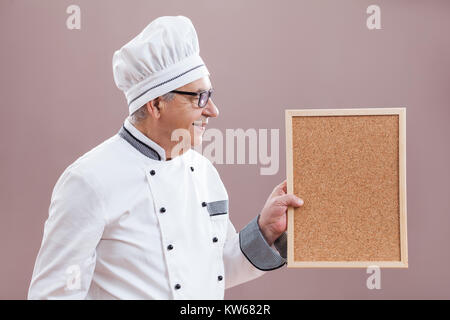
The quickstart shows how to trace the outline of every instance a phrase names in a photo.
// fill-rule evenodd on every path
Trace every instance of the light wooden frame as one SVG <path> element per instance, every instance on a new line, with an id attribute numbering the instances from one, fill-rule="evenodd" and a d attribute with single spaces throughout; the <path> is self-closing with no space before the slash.
<path id="1" fill-rule="evenodd" d="M 290 110 L 285 110 L 286 132 L 286 149 L 287 191 L 288 195 L 293 193 L 293 155 L 292 118 L 298 116 L 328 116 L 357 115 L 399 115 L 399 195 L 400 239 L 400 261 L 294 261 L 294 210 L 291 206 L 288 210 L 288 243 L 287 266 L 290 268 L 366 268 L 372 266 L 377 266 L 381 268 L 408 268 L 407 243 L 407 224 L 406 201 L 406 108 L 370 108 L 358 109 L 312 109 Z"/>

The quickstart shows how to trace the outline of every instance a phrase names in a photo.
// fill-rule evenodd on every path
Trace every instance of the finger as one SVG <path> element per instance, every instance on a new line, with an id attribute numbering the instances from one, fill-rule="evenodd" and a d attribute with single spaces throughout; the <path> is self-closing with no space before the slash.
<path id="1" fill-rule="evenodd" d="M 286 189 L 287 183 L 285 179 L 284 181 L 277 185 L 274 189 L 271 195 L 271 197 L 276 196 L 278 196 L 286 194 Z"/>
<path id="2" fill-rule="evenodd" d="M 286 187 L 287 181 L 285 180 L 283 181 L 277 185 L 274 189 L 277 190 L 281 190 Z"/>
<path id="3" fill-rule="evenodd" d="M 287 180 L 285 180 L 278 186 L 280 186 L 282 191 L 285 193 L 287 193 Z"/>

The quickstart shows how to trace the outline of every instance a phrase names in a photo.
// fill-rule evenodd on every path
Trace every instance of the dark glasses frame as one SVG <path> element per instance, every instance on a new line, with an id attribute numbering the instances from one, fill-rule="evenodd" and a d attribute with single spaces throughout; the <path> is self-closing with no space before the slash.
<path id="1" fill-rule="evenodd" d="M 194 96 L 198 96 L 199 98 L 197 103 L 200 108 L 204 108 L 207 104 L 213 92 L 213 89 L 208 90 L 199 92 L 190 92 L 174 90 L 169 92 L 180 94 Z"/>

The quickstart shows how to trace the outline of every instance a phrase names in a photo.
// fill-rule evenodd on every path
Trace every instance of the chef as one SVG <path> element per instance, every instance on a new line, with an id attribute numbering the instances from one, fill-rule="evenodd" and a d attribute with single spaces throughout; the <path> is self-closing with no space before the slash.
<path id="1" fill-rule="evenodd" d="M 173 152 L 178 141 L 172 141 L 173 130 L 182 129 L 189 133 L 192 147 L 200 142 L 209 118 L 217 117 L 219 112 L 211 98 L 212 88 L 207 67 L 200 56 L 196 31 L 188 17 L 159 17 L 150 23 L 141 33 L 113 54 L 113 72 L 116 85 L 125 93 L 130 115 L 116 134 L 79 158 L 62 173 L 53 190 L 48 218 L 45 223 L 42 243 L 36 261 L 28 294 L 28 299 L 223 299 L 225 289 L 259 277 L 268 271 L 279 268 L 286 263 L 286 211 L 289 206 L 298 207 L 302 205 L 302 200 L 286 193 L 286 181 L 277 186 L 269 197 L 262 211 L 238 233 L 230 221 L 228 195 L 218 173 L 211 162 L 192 148 L 184 148 L 178 153 Z"/>

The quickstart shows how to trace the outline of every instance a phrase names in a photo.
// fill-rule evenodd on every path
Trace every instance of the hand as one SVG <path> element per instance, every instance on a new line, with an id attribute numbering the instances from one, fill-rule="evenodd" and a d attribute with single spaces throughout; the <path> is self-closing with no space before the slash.
<path id="1" fill-rule="evenodd" d="M 289 206 L 296 207 L 303 205 L 303 200 L 295 196 L 296 195 L 287 194 L 286 179 L 283 182 L 275 187 L 265 204 L 260 215 L 258 223 L 260 229 L 268 244 L 272 245 L 277 238 L 287 229 L 287 215 L 286 213 Z"/>

